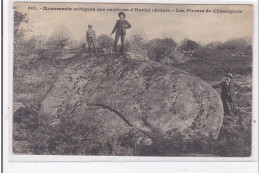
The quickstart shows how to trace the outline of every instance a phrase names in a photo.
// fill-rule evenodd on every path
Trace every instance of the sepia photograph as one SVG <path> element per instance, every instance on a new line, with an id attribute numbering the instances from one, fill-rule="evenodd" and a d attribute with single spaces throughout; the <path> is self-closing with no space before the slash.
<path id="1" fill-rule="evenodd" d="M 252 153 L 252 88 L 254 11 L 252 5 L 203 5 L 173 4 L 73 3 L 13 2 L 13 84 L 11 142 L 13 155 L 27 155 L 120 156 L 186 157 L 251 157 Z"/>

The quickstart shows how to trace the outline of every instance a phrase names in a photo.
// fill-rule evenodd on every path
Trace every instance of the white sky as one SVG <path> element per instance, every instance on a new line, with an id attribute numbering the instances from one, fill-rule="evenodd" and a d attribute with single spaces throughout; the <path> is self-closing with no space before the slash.
<path id="1" fill-rule="evenodd" d="M 50 36 L 59 26 L 64 26 L 72 32 L 74 38 L 79 41 L 84 39 L 88 24 L 92 24 L 97 34 L 109 34 L 112 30 L 118 17 L 118 12 L 100 12 L 96 11 L 92 12 L 76 11 L 46 11 L 40 10 L 40 8 L 47 7 L 70 7 L 74 9 L 79 7 L 88 8 L 129 8 L 146 8 L 155 9 L 155 8 L 176 10 L 177 9 L 205 9 L 220 9 L 224 10 L 228 9 L 235 10 L 243 10 L 242 14 L 193 13 L 179 13 L 173 12 L 169 13 L 159 12 L 126 12 L 126 20 L 133 25 L 131 29 L 127 30 L 127 37 L 136 30 L 141 30 L 146 33 L 149 39 L 166 36 L 170 36 L 178 42 L 184 38 L 188 38 L 204 44 L 214 41 L 225 41 L 232 38 L 245 37 L 252 38 L 253 28 L 253 7 L 249 5 L 169 5 L 147 4 L 100 4 L 78 3 L 16 3 L 19 7 L 20 12 L 27 13 L 33 27 L 31 32 L 27 34 L 27 36 L 43 34 L 42 35 Z M 36 7 L 39 10 L 28 10 L 28 6 Z"/>

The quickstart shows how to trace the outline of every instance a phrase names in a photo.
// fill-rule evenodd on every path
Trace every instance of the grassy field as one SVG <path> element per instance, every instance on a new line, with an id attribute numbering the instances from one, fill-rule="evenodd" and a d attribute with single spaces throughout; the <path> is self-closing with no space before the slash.
<path id="1" fill-rule="evenodd" d="M 45 97 L 59 75 L 69 65 L 87 57 L 85 50 L 71 51 L 48 50 L 34 51 L 34 60 L 30 59 L 25 55 L 18 58 L 22 61 L 14 64 L 14 112 L 14 126 L 13 133 L 14 144 L 13 148 L 15 153 L 38 154 L 57 154 L 57 151 L 54 151 L 53 144 L 58 137 L 59 139 L 62 129 L 51 129 L 48 117 L 38 117 L 37 114 L 40 104 Z M 211 84 L 220 82 L 223 76 L 228 72 L 233 73 L 236 86 L 236 91 L 237 101 L 235 104 L 236 109 L 233 117 L 225 116 L 222 128 L 218 139 L 213 141 L 193 141 L 193 143 L 185 143 L 185 145 L 179 145 L 179 148 L 172 151 L 183 151 L 177 154 L 190 155 L 194 155 L 201 154 L 207 156 L 250 156 L 251 152 L 251 131 L 252 109 L 252 58 L 250 55 L 244 56 L 239 55 L 235 56 L 223 51 L 216 51 L 205 49 L 199 49 L 190 60 L 184 63 L 173 66 L 188 72 L 197 76 Z M 77 124 L 69 124 L 73 128 L 77 128 Z M 80 154 L 79 151 L 69 152 L 70 153 Z M 160 155 L 163 153 L 153 153 Z M 174 155 L 174 153 L 169 153 L 169 155 Z M 17 110 L 22 107 L 28 107 Z"/>

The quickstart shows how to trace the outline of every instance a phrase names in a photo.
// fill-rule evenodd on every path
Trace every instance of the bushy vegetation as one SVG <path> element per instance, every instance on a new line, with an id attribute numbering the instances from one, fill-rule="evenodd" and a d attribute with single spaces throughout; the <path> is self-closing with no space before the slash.
<path id="1" fill-rule="evenodd" d="M 127 41 L 126 46 L 127 51 L 131 56 L 132 57 L 136 59 L 140 59 L 142 60 L 147 59 L 147 50 L 146 43 L 147 41 L 144 34 L 141 32 L 137 32 L 133 34 L 132 34 L 130 39 Z"/>
<path id="2" fill-rule="evenodd" d="M 196 42 L 192 40 L 186 39 L 185 39 L 181 42 L 180 47 L 181 49 L 185 51 L 190 51 L 198 49 L 200 46 L 201 45 Z"/>
<path id="3" fill-rule="evenodd" d="M 237 53 L 234 57 L 231 53 L 227 53 L 225 50 L 215 49 L 211 49 L 206 47 L 202 47 L 194 52 L 193 55 L 194 59 L 184 63 L 176 65 L 172 65 L 183 70 L 189 72 L 198 76 L 202 79 L 206 81 L 214 81 L 221 80 L 222 77 L 228 72 L 241 75 L 251 75 L 252 73 L 252 55 L 250 54 L 243 56 Z"/>
<path id="4" fill-rule="evenodd" d="M 39 155 L 43 154 L 48 155 L 50 154 L 55 155 L 141 155 L 139 148 L 140 144 L 134 143 L 140 134 L 134 129 L 129 131 L 129 133 L 120 136 L 116 139 L 112 138 L 105 141 L 102 133 L 97 132 L 99 122 L 94 122 L 90 125 L 83 121 L 77 121 L 70 114 L 59 116 L 55 120 L 49 116 L 38 116 L 37 112 L 30 110 L 27 108 L 19 108 L 14 115 L 14 126 L 13 133 L 14 147 L 13 149 L 14 153 L 33 154 Z"/>
<path id="5" fill-rule="evenodd" d="M 236 38 L 238 39 L 233 39 L 225 42 L 222 44 L 218 45 L 218 47 L 217 48 L 221 50 L 226 50 L 232 53 L 244 53 L 242 52 L 249 48 L 249 50 L 251 45 L 250 40 L 243 38 Z"/>
<path id="6" fill-rule="evenodd" d="M 61 49 L 65 48 L 65 47 L 70 45 L 72 41 L 72 35 L 70 31 L 64 26 L 61 26 L 48 38 L 47 43 L 46 43 L 49 49 L 57 49 L 61 48 Z"/>
<path id="7" fill-rule="evenodd" d="M 105 34 L 102 34 L 98 36 L 97 41 L 97 47 L 101 49 L 102 49 L 102 53 L 111 53 L 113 49 L 113 41 L 114 43 L 113 37 L 112 39 L 109 35 Z"/>
<path id="8" fill-rule="evenodd" d="M 153 60 L 157 62 L 162 62 L 166 59 L 164 58 L 174 58 L 170 56 L 172 56 L 172 52 L 174 51 L 177 44 L 173 39 L 169 38 L 159 39 L 160 38 L 151 40 L 147 43 L 148 57 L 152 60 Z"/>

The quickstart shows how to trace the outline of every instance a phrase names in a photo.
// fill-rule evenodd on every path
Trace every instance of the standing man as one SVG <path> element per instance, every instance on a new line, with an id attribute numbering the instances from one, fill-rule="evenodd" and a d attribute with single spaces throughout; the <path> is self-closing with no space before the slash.
<path id="1" fill-rule="evenodd" d="M 86 34 L 86 40 L 88 44 L 89 51 L 89 55 L 91 55 L 91 46 L 93 46 L 94 52 L 96 54 L 97 54 L 95 46 L 95 42 L 96 36 L 95 32 L 92 28 L 92 26 L 90 23 L 88 26 L 89 29 Z"/>
<path id="2" fill-rule="evenodd" d="M 233 79 L 233 75 L 230 73 L 229 73 L 225 75 L 225 81 L 220 83 L 213 86 L 215 88 L 221 88 L 221 97 L 223 104 L 225 114 L 232 116 L 234 115 L 234 107 L 235 95 Z"/>
<path id="3" fill-rule="evenodd" d="M 118 15 L 120 19 L 117 21 L 113 30 L 110 35 L 111 35 L 116 31 L 115 39 L 114 44 L 114 51 L 116 55 L 117 53 L 117 45 L 119 37 L 121 37 L 121 45 L 120 54 L 122 55 L 124 52 L 124 44 L 126 32 L 126 28 L 127 29 L 131 28 L 131 26 L 127 20 L 125 20 L 126 15 L 124 14 L 126 13 L 121 12 L 120 11 Z"/>

